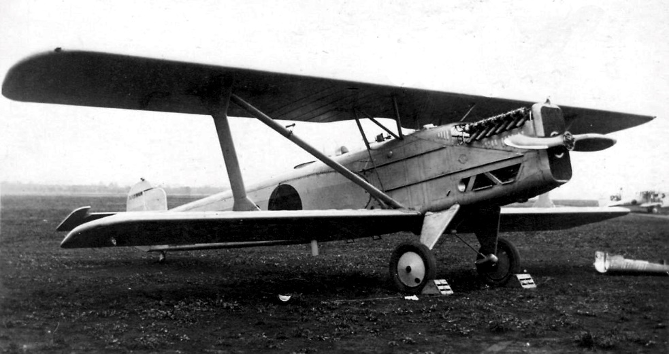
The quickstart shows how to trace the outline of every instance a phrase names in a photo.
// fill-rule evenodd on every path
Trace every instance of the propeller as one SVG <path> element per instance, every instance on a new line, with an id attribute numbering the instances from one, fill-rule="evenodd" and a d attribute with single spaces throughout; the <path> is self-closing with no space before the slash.
<path id="1" fill-rule="evenodd" d="M 571 151 L 586 152 L 598 151 L 606 149 L 612 146 L 616 143 L 616 139 L 600 134 L 593 133 L 573 135 L 567 131 L 561 135 L 549 137 L 533 137 L 520 134 L 509 136 L 503 140 L 506 145 L 520 149 L 539 150 L 547 149 L 558 146 L 563 146 Z"/>

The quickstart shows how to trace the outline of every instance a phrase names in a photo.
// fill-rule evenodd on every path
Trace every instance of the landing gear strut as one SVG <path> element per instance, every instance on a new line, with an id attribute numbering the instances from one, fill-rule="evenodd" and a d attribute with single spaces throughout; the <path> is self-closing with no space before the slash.
<path id="1" fill-rule="evenodd" d="M 418 294 L 430 280 L 434 279 L 436 274 L 436 260 L 431 250 L 424 244 L 417 242 L 404 242 L 396 247 L 391 256 L 389 266 L 389 270 L 391 278 L 394 284 L 401 292 L 413 294 Z"/>
<path id="2" fill-rule="evenodd" d="M 498 261 L 491 265 L 487 264 L 483 266 L 478 266 L 477 271 L 480 277 L 486 284 L 494 286 L 500 286 L 505 285 L 512 276 L 520 272 L 520 256 L 518 251 L 514 245 L 509 241 L 502 238 L 498 238 L 496 256 Z M 477 257 L 478 260 L 483 257 L 479 254 Z M 481 248 L 479 253 L 482 253 Z"/>

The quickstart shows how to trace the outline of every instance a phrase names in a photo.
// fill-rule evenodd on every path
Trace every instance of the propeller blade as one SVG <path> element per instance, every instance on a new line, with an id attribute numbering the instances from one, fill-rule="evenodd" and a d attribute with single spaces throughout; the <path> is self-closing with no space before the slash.
<path id="1" fill-rule="evenodd" d="M 575 143 L 573 151 L 586 152 L 600 151 L 608 148 L 612 146 L 616 143 L 616 139 L 600 134 L 581 134 L 575 136 Z"/>
<path id="2" fill-rule="evenodd" d="M 600 134 L 587 134 L 573 135 L 568 132 L 563 134 L 551 137 L 533 137 L 519 134 L 507 137 L 503 141 L 506 145 L 520 149 L 539 150 L 543 150 L 558 146 L 563 146 L 572 151 L 589 152 L 603 150 L 612 146 L 616 143 L 616 139 Z"/>
<path id="3" fill-rule="evenodd" d="M 564 146 L 564 140 L 563 136 L 545 137 L 534 137 L 518 134 L 509 136 L 502 141 L 509 146 L 521 149 L 536 150 L 545 150 L 555 146 Z"/>

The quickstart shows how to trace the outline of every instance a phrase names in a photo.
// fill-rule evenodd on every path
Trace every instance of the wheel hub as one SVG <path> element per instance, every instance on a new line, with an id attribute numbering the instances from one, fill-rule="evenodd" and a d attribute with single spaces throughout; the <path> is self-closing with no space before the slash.
<path id="1" fill-rule="evenodd" d="M 409 287 L 416 287 L 423 281 L 426 271 L 424 262 L 420 255 L 414 252 L 405 252 L 400 258 L 398 262 L 398 268 L 397 266 L 399 280 L 405 285 Z"/>
<path id="2" fill-rule="evenodd" d="M 487 272 L 489 277 L 493 279 L 502 279 L 507 276 L 510 266 L 510 261 L 509 257 L 506 252 L 498 252 L 498 261 L 492 269 Z"/>

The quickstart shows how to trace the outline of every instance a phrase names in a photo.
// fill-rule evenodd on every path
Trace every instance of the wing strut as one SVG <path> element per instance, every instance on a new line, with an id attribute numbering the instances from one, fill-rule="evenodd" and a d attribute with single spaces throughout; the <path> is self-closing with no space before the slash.
<path id="1" fill-rule="evenodd" d="M 220 145 L 223 155 L 229 179 L 234 200 L 233 211 L 256 211 L 261 209 L 256 204 L 247 197 L 245 187 L 240 168 L 228 120 L 227 112 L 229 104 L 233 81 L 231 77 L 221 77 L 221 82 L 211 86 L 212 92 L 204 98 L 204 102 L 214 120 Z"/>
<path id="2" fill-rule="evenodd" d="M 402 139 L 402 137 L 397 135 L 380 123 L 378 121 L 368 114 L 360 110 L 356 109 L 355 110 L 355 111 L 363 115 L 369 119 L 371 121 L 377 125 L 388 133 L 392 136 L 397 139 Z M 402 133 L 401 128 L 400 127 L 399 134 L 402 135 Z"/>
<path id="3" fill-rule="evenodd" d="M 368 152 L 368 156 L 373 167 L 374 172 L 377 177 L 379 184 L 383 191 L 385 189 L 383 185 L 382 181 L 377 170 L 376 165 L 374 161 L 374 159 L 371 154 L 371 149 L 365 133 L 356 112 L 358 111 L 354 109 L 353 111 L 353 115 L 357 124 L 359 130 L 361 134 L 363 140 L 366 146 L 367 152 Z"/>
<path id="4" fill-rule="evenodd" d="M 396 121 L 399 138 L 400 139 L 402 140 L 404 138 L 402 132 L 401 120 L 400 115 L 399 109 L 396 97 L 397 96 L 393 95 L 392 98 L 395 115 L 395 119 Z"/>
<path id="5" fill-rule="evenodd" d="M 244 109 L 256 118 L 294 143 L 330 167 L 361 187 L 381 202 L 392 208 L 404 208 L 404 206 L 357 175 L 342 165 L 328 157 L 295 135 L 290 131 L 259 110 L 236 95 L 231 93 L 229 100 Z"/>

